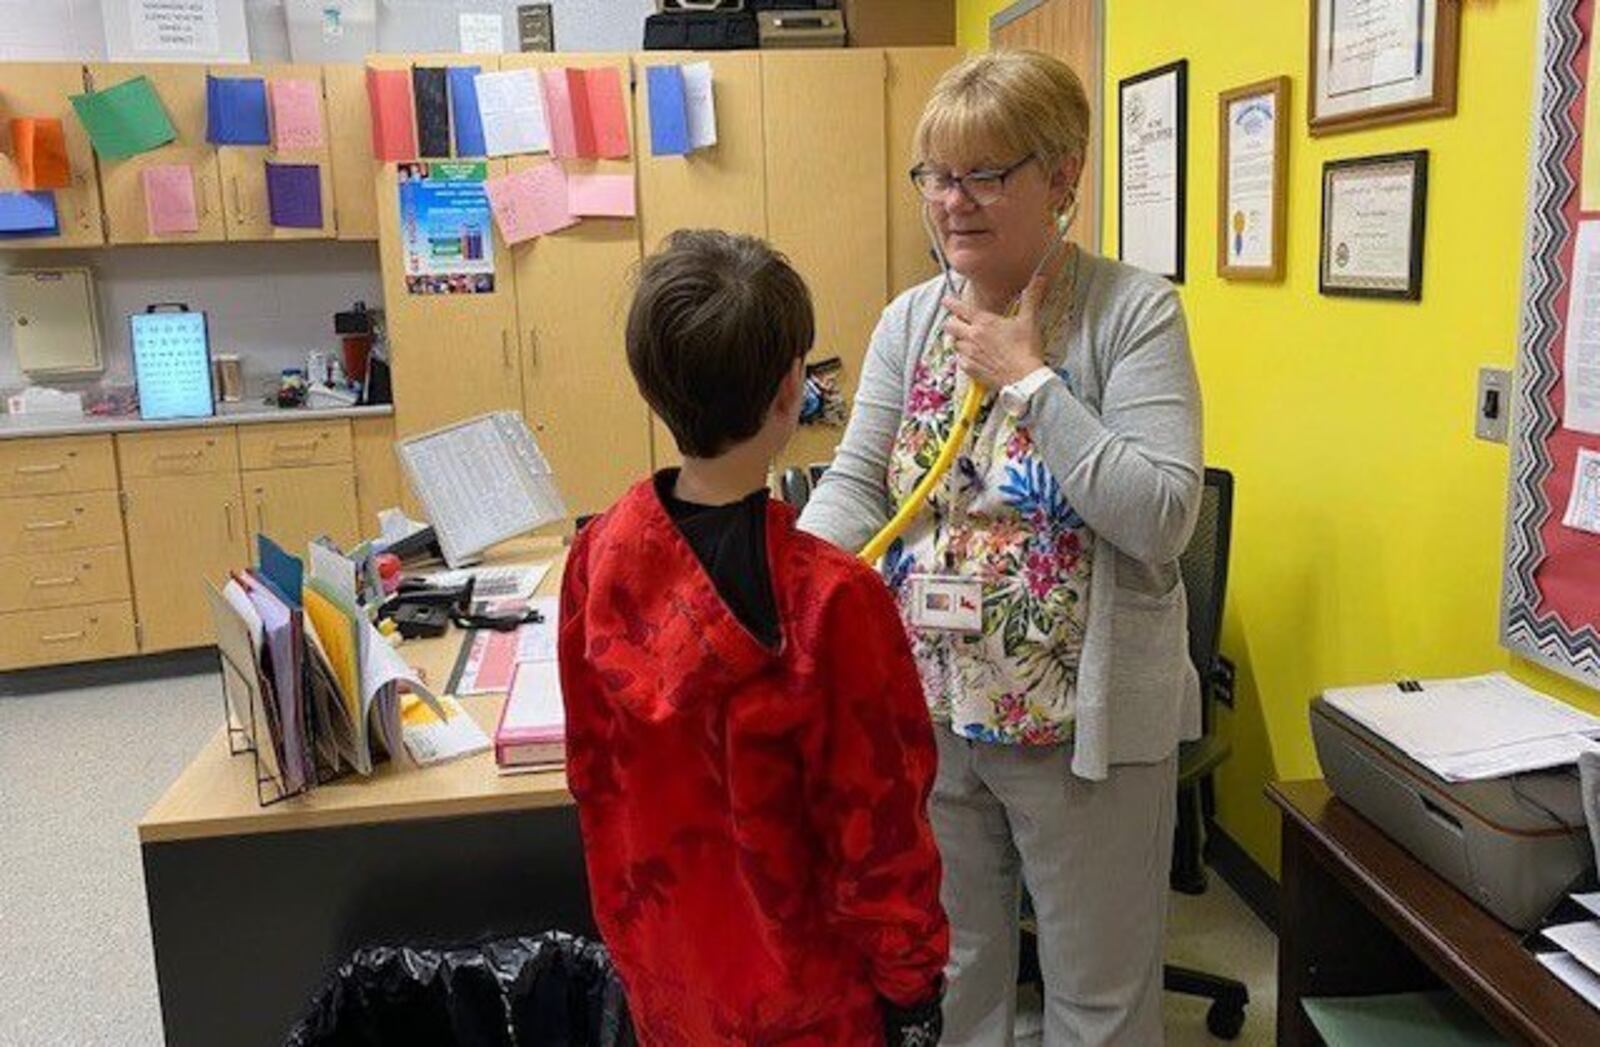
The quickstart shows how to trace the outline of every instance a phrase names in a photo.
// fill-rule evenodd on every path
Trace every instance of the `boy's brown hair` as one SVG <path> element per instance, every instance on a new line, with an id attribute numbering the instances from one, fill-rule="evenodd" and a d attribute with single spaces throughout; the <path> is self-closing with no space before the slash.
<path id="1" fill-rule="evenodd" d="M 813 346 L 815 323 L 809 290 L 785 257 L 758 238 L 712 230 L 679 230 L 642 265 L 628 319 L 626 341 L 629 364 L 643 397 L 672 433 L 681 454 L 706 459 L 756 435 L 764 423 L 783 377 Z"/>

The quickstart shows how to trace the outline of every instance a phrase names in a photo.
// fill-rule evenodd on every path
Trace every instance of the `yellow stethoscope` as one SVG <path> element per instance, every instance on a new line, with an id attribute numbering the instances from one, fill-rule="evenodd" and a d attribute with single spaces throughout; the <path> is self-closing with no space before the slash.
<path id="1" fill-rule="evenodd" d="M 886 524 L 860 551 L 859 557 L 869 564 L 876 564 L 896 539 L 900 537 L 920 513 L 934 490 L 944 478 L 973 430 L 987 389 L 974 379 L 969 386 L 958 411 L 951 431 L 930 468 Z M 921 211 L 922 222 L 942 272 L 943 293 L 953 297 L 957 295 L 952 276 L 953 272 L 931 217 L 929 204 L 924 202 Z M 1056 218 L 1057 235 L 1034 268 L 1028 285 L 1042 272 L 1066 242 L 1063 234 L 1071 221 L 1071 207 Z M 1007 316 L 1015 316 L 1022 298 L 1020 293 L 1007 309 Z M 951 336 L 940 334 L 948 342 Z"/>

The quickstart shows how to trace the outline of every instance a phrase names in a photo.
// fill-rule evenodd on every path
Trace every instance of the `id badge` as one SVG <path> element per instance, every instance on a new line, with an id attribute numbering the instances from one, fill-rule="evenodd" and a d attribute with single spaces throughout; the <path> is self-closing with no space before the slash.
<path id="1" fill-rule="evenodd" d="M 980 579 L 950 576 L 921 574 L 911 576 L 911 622 L 914 627 L 972 634 L 982 631 L 983 586 Z"/>

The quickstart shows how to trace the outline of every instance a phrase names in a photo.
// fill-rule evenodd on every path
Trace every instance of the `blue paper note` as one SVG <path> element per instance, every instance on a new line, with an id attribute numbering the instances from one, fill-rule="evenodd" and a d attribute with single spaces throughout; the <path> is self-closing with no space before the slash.
<path id="1" fill-rule="evenodd" d="M 486 148 L 474 77 L 482 71 L 477 65 L 448 68 L 449 91 L 455 135 L 455 154 L 458 158 L 486 156 Z"/>
<path id="2" fill-rule="evenodd" d="M 270 141 L 267 96 L 265 81 L 259 78 L 221 78 L 207 75 L 207 141 L 214 144 L 237 145 L 268 145 Z"/>
<path id="3" fill-rule="evenodd" d="M 46 236 L 58 234 L 59 228 L 54 193 L 47 190 L 17 192 L 0 192 L 0 237 Z"/>
<path id="4" fill-rule="evenodd" d="M 653 155 L 686 155 L 691 147 L 688 125 L 685 85 L 681 68 L 675 64 L 647 67 L 647 79 L 652 151 Z"/>
<path id="5" fill-rule="evenodd" d="M 259 568 L 261 576 L 290 607 L 296 609 L 301 606 L 304 571 L 303 561 L 286 552 L 282 547 L 264 534 L 257 534 Z"/>

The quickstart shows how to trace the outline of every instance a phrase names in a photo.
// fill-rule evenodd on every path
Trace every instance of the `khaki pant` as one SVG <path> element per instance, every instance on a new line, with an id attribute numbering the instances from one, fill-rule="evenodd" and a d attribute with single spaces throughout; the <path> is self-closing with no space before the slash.
<path id="1" fill-rule="evenodd" d="M 968 742 L 940 724 L 938 773 L 929 811 L 944 864 L 942 899 L 952 924 L 952 950 L 945 1006 L 944 1047 L 1010 1047 L 1015 1019 L 1020 884 L 1027 884 L 1039 925 L 1039 954 L 1045 990 L 1045 1047 L 1161 1044 L 1162 944 L 1175 816 L 1176 754 L 1157 764 L 1113 766 L 1107 781 L 1090 782 L 1070 774 L 1071 745 L 1037 747 Z"/>

